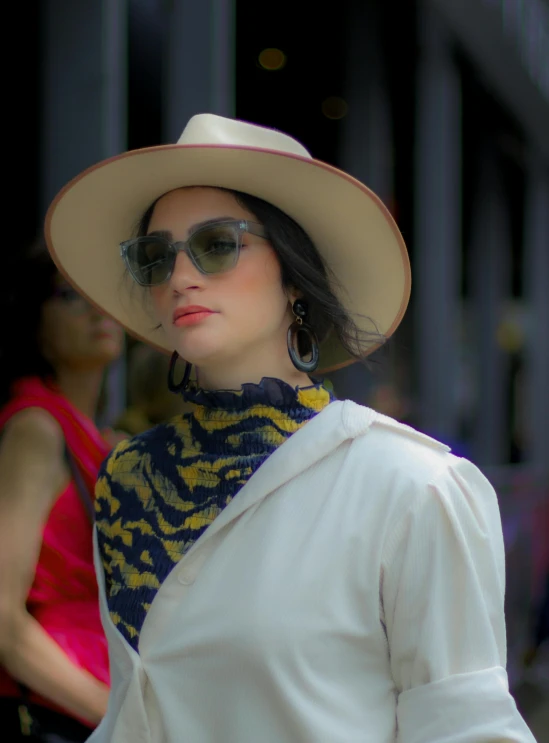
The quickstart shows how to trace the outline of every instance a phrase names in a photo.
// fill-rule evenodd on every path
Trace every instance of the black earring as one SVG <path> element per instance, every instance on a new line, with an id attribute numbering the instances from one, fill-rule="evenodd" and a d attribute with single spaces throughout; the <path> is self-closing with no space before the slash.
<path id="1" fill-rule="evenodd" d="M 174 380 L 174 375 L 176 363 L 179 357 L 178 351 L 174 351 L 171 357 L 167 383 L 170 391 L 177 394 L 187 389 L 193 364 L 187 362 L 182 380 L 176 384 Z"/>
<path id="2" fill-rule="evenodd" d="M 295 320 L 288 329 L 287 338 L 288 352 L 291 360 L 296 369 L 302 372 L 311 373 L 317 368 L 319 360 L 319 346 L 316 334 L 310 325 L 306 323 L 308 309 L 304 300 L 296 299 L 292 306 L 292 310 L 295 316 Z M 303 355 L 310 356 L 309 360 L 303 359 Z"/>

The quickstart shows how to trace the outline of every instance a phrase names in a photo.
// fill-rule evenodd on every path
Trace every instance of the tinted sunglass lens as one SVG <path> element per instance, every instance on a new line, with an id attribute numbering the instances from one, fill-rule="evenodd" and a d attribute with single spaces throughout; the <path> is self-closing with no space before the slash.
<path id="1" fill-rule="evenodd" d="M 215 227 L 208 228 L 194 234 L 191 239 L 189 247 L 195 262 L 204 273 L 213 274 L 226 271 L 234 267 L 238 259 L 239 245 L 239 233 L 236 228 L 228 225 L 220 225 Z"/>
<path id="2" fill-rule="evenodd" d="M 128 247 L 126 255 L 130 269 L 138 283 L 145 286 L 152 286 L 160 284 L 166 281 L 170 274 L 173 266 L 173 252 L 168 243 L 157 238 L 140 238 Z"/>

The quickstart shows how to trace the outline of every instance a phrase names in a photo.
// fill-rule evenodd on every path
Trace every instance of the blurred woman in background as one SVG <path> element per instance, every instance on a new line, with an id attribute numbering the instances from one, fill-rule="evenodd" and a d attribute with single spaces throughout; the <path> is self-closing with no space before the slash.
<path id="1" fill-rule="evenodd" d="M 169 371 L 170 357 L 151 347 L 138 342 L 128 353 L 127 395 L 128 399 L 128 405 L 116 422 L 115 429 L 126 433 L 131 436 L 142 433 L 154 427 L 190 410 L 192 406 L 184 401 L 182 396 L 177 396 L 170 392 L 166 385 L 165 381 Z"/>
<path id="2" fill-rule="evenodd" d="M 0 712 L 3 740 L 85 741 L 106 711 L 109 686 L 108 649 L 100 621 L 96 580 L 93 567 L 91 497 L 99 466 L 111 448 L 94 423 L 106 368 L 122 353 L 122 332 L 118 325 L 101 315 L 63 280 L 42 244 L 37 242 L 28 253 L 8 260 L 10 282 L 0 296 L 4 321 L 0 344 L 0 653 Z"/>

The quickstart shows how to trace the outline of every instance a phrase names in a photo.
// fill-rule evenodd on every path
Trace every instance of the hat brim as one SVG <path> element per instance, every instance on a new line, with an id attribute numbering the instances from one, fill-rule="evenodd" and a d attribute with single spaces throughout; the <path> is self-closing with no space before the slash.
<path id="1" fill-rule="evenodd" d="M 141 217 L 150 205 L 163 194 L 180 187 L 197 186 L 218 187 L 246 192 L 273 204 L 290 216 L 307 232 L 336 280 L 334 291 L 361 331 L 367 333 L 375 330 L 388 338 L 399 324 L 409 301 L 411 282 L 409 259 L 403 239 L 389 212 L 378 197 L 362 183 L 332 166 L 313 159 L 264 149 L 218 145 L 166 145 L 128 152 L 101 162 L 83 172 L 64 187 L 53 201 L 46 216 L 45 235 L 50 252 L 61 273 L 90 301 L 122 325 L 131 335 L 161 350 L 173 352 L 163 328 L 157 327 L 139 287 L 132 287 L 120 255 L 119 244 L 133 235 Z M 354 361 L 333 336 L 321 344 L 320 372 L 332 371 Z M 380 343 L 364 344 L 362 355 L 370 354 Z"/>

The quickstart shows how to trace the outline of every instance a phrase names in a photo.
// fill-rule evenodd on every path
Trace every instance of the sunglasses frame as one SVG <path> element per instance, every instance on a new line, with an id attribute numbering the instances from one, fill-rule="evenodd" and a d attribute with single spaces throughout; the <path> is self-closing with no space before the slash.
<path id="1" fill-rule="evenodd" d="M 162 236 L 152 234 L 138 237 L 120 243 L 120 253 L 131 276 L 138 285 L 145 287 L 159 286 L 169 281 L 174 270 L 178 252 L 185 252 L 197 270 L 204 275 L 214 275 L 226 272 L 233 269 L 237 265 L 242 244 L 242 236 L 246 233 L 252 234 L 262 238 L 268 238 L 263 226 L 256 222 L 245 220 L 222 220 L 217 222 L 212 222 L 200 227 L 190 234 L 186 241 L 171 242 Z M 225 270 L 209 272 L 202 269 L 198 264 L 189 246 L 196 235 L 220 226 L 229 226 L 235 228 L 237 233 L 236 256 L 233 265 Z M 127 253 L 129 248 L 141 242 L 145 242 L 149 238 L 153 238 L 166 245 L 169 249 L 168 253 L 172 258 L 172 264 L 164 280 L 153 284 L 141 282 L 132 269 Z"/>

